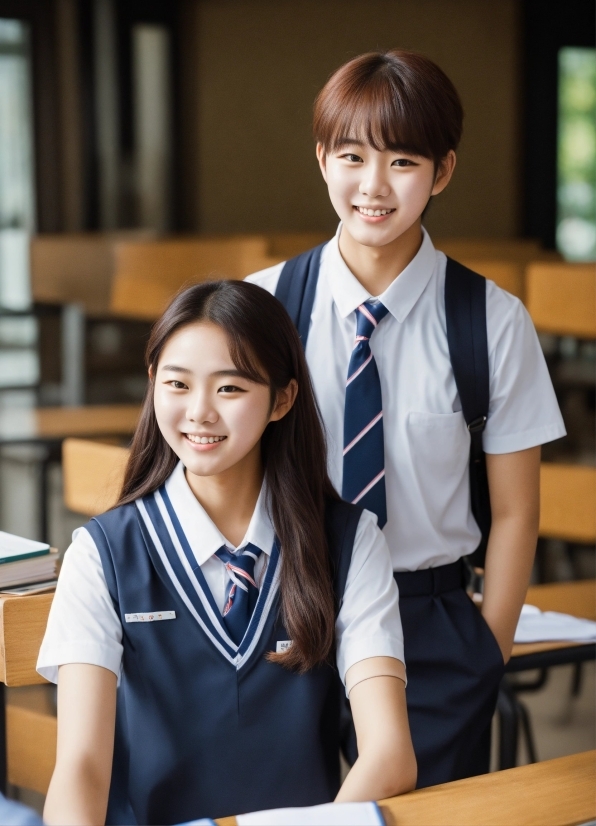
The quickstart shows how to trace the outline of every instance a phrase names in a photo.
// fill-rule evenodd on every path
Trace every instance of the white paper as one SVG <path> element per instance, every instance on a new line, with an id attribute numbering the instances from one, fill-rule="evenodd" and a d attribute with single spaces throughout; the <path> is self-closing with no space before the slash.
<path id="1" fill-rule="evenodd" d="M 535 606 L 524 604 L 517 627 L 514 640 L 515 643 L 548 642 L 570 642 L 585 643 L 596 642 L 596 622 L 557 612 L 543 612 Z"/>
<path id="2" fill-rule="evenodd" d="M 238 826 L 384 826 L 384 821 L 379 808 L 375 802 L 364 802 L 362 803 L 333 803 L 309 807 L 275 809 L 240 815 L 236 818 Z"/>

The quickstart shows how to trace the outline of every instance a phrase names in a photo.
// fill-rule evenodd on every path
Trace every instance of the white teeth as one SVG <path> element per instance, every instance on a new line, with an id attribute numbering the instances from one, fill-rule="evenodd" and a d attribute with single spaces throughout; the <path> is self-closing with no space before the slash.
<path id="1" fill-rule="evenodd" d="M 392 209 L 378 209 L 374 210 L 369 208 L 357 207 L 357 208 L 360 213 L 369 217 L 378 217 L 386 215 L 392 212 Z"/>
<path id="2" fill-rule="evenodd" d="M 225 437 L 221 436 L 209 437 L 199 437 L 188 433 L 185 434 L 187 439 L 194 443 L 201 444 L 216 443 L 224 440 Z"/>

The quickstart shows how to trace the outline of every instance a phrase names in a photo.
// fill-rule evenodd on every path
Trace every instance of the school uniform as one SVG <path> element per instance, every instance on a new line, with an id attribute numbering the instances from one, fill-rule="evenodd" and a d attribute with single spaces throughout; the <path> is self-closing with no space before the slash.
<path id="1" fill-rule="evenodd" d="M 407 696 L 411 730 L 418 763 L 418 786 L 426 786 L 488 771 L 490 724 L 503 667 L 501 652 L 487 624 L 465 593 L 463 557 L 477 549 L 481 533 L 472 513 L 469 477 L 470 434 L 465 422 L 450 359 L 446 327 L 445 297 L 446 257 L 434 247 L 426 230 L 417 255 L 381 296 L 371 296 L 350 271 L 339 251 L 341 224 L 335 237 L 323 247 L 306 342 L 306 355 L 326 431 L 331 479 L 339 491 L 345 490 L 344 455 L 351 447 L 346 436 L 350 382 L 362 372 L 369 359 L 348 376 L 359 341 L 364 339 L 377 367 L 382 408 L 369 425 L 382 428 L 384 465 L 370 483 L 382 479 L 387 521 L 383 526 L 400 592 L 408 678 Z M 520 301 L 488 281 L 486 285 L 486 330 L 488 350 L 490 406 L 483 436 L 484 451 L 495 454 L 520 451 L 566 435 L 546 365 L 531 320 Z M 284 264 L 279 264 L 246 279 L 276 294 Z M 361 336 L 362 314 L 378 313 Z M 364 507 L 369 493 L 366 488 L 356 498 Z M 357 432 L 354 443 L 366 432 L 368 426 Z"/>
<path id="2" fill-rule="evenodd" d="M 267 508 L 265 485 L 242 543 L 235 549 L 218 530 L 189 489 L 181 463 L 157 492 L 96 518 L 76 533 L 65 557 L 37 666 L 39 673 L 56 683 L 60 664 L 89 663 L 107 668 L 119 676 L 114 758 L 107 823 L 178 823 L 202 816 L 219 817 L 262 808 L 311 805 L 332 800 L 339 789 L 339 682 L 354 663 L 371 656 L 389 656 L 404 661 L 397 589 L 391 579 L 391 563 L 384 538 L 371 514 L 341 502 L 328 505 L 326 519 L 337 606 L 337 669 L 325 664 L 301 676 L 265 659 L 266 652 L 280 651 L 291 642 L 279 614 L 280 552 Z M 222 555 L 238 573 L 242 557 L 253 556 L 256 602 L 244 635 L 235 639 L 225 612 L 230 600 L 230 567 L 222 562 Z"/>

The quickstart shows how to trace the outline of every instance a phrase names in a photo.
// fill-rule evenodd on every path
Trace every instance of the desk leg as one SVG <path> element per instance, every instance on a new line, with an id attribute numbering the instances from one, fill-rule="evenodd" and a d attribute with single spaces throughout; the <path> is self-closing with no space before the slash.
<path id="1" fill-rule="evenodd" d="M 6 707 L 5 703 L 6 697 L 6 689 L 4 683 L 0 681 L 0 792 L 6 796 L 7 778 L 7 757 L 6 734 Z"/>
<path id="2" fill-rule="evenodd" d="M 45 454 L 40 463 L 39 492 L 39 499 L 38 503 L 39 513 L 39 540 L 42 542 L 49 542 L 49 474 L 52 455 L 48 449 Z"/>
<path id="3" fill-rule="evenodd" d="M 518 736 L 518 710 L 515 696 L 504 678 L 501 683 L 497 703 L 497 708 L 499 716 L 499 770 L 512 768 L 516 766 Z"/>

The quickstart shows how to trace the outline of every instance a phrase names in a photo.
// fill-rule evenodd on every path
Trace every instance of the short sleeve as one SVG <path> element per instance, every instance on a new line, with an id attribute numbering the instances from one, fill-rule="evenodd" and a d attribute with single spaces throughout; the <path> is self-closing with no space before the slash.
<path id="1" fill-rule="evenodd" d="M 377 525 L 377 516 L 364 510 L 357 528 L 351 563 L 348 573 L 343 601 L 336 621 L 337 667 L 341 678 L 345 685 L 345 676 L 350 667 L 361 660 L 379 656 L 389 656 L 404 662 L 403 634 L 399 608 L 398 589 L 394 578 L 390 555 L 384 535 Z"/>
<path id="2" fill-rule="evenodd" d="M 521 302 L 489 281 L 487 285 L 487 322 L 490 374 L 490 403 L 488 420 L 483 436 L 484 449 L 488 453 L 499 454 L 519 451 L 563 437 L 566 432 L 545 360 L 531 318 Z"/>
<path id="3" fill-rule="evenodd" d="M 86 529 L 82 528 L 74 532 L 72 544 L 65 554 L 44 637 L 37 662 L 37 671 L 50 682 L 58 683 L 58 666 L 73 663 L 84 663 L 100 666 L 113 671 L 119 678 L 122 658 L 122 626 L 109 594 L 99 554 L 92 538 Z"/>
<path id="4" fill-rule="evenodd" d="M 250 275 L 245 278 L 247 282 L 255 284 L 266 290 L 272 294 L 275 294 L 279 278 L 285 262 L 283 262 Z"/>

